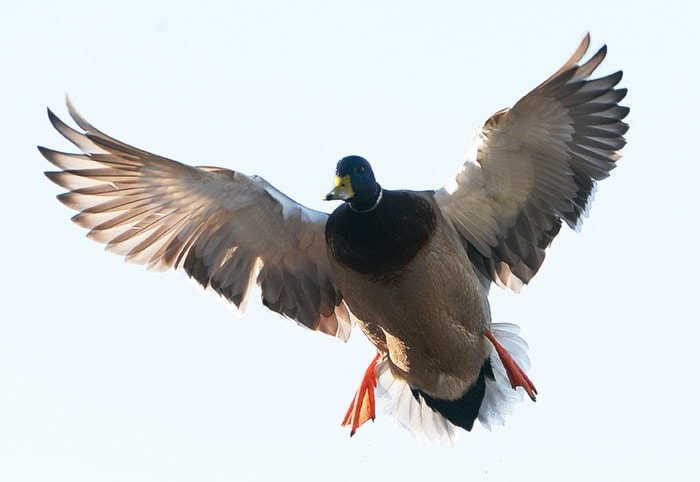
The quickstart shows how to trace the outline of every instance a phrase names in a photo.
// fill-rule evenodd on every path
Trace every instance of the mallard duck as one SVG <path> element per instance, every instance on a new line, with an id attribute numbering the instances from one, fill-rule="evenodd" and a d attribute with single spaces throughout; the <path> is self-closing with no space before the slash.
<path id="1" fill-rule="evenodd" d="M 324 198 L 343 201 L 330 215 L 302 206 L 261 178 L 218 167 L 193 167 L 132 147 L 105 134 L 88 123 L 67 99 L 69 113 L 80 130 L 69 127 L 49 110 L 49 118 L 56 130 L 80 149 L 82 154 L 66 153 L 40 147 L 41 154 L 61 171 L 45 173 L 49 179 L 69 191 L 58 196 L 61 202 L 79 212 L 72 220 L 89 231 L 88 237 L 106 245 L 106 250 L 153 270 L 180 269 L 242 310 L 255 283 L 259 284 L 265 307 L 310 328 L 346 340 L 356 323 L 378 351 L 368 367 L 343 421 L 353 434 L 366 421 L 374 418 L 378 396 L 401 425 L 422 437 L 453 439 L 457 426 L 470 431 L 477 419 L 487 427 L 501 423 L 524 392 L 534 401 L 538 392 L 526 373 L 529 368 L 526 346 L 514 325 L 492 323 L 488 298 L 491 283 L 516 291 L 534 277 L 544 260 L 545 252 L 563 223 L 577 230 L 589 208 L 596 182 L 609 176 L 625 143 L 627 108 L 619 105 L 627 90 L 616 87 L 623 76 L 621 71 L 596 79 L 589 78 L 606 56 L 606 46 L 582 63 L 590 41 L 588 34 L 570 59 L 549 78 L 508 109 L 498 111 L 476 132 L 463 167 L 440 189 L 423 191 L 382 189 L 367 159 L 353 155 L 337 162 L 333 189 Z"/>

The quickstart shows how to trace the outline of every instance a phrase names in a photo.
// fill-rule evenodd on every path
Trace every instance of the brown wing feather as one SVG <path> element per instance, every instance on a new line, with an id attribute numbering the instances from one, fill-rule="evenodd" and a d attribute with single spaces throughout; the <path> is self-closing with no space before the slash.
<path id="1" fill-rule="evenodd" d="M 619 158 L 628 126 L 623 121 L 630 109 L 618 105 L 628 91 L 616 88 L 622 77 L 622 71 L 595 80 L 589 78 L 606 56 L 605 45 L 585 63 L 580 63 L 590 43 L 587 35 L 572 57 L 554 74 L 515 104 L 512 109 L 503 109 L 489 118 L 475 138 L 464 166 L 436 195 L 441 209 L 460 234 L 470 257 L 486 279 L 517 290 L 537 273 L 545 257 L 545 251 L 559 231 L 563 220 L 572 228 L 578 229 L 590 206 L 597 182 L 607 177 Z"/>
<path id="2" fill-rule="evenodd" d="M 70 191 L 57 196 L 62 203 L 80 212 L 72 219 L 79 225 L 89 230 L 88 237 L 106 245 L 106 249 L 153 270 L 182 269 L 206 288 L 211 288 L 242 310 L 255 283 L 260 285 L 265 306 L 310 328 L 347 339 L 351 326 L 350 317 L 331 275 L 325 247 L 324 230 L 327 215 L 304 207 L 285 196 L 261 178 L 219 168 L 204 167 L 196 168 L 132 147 L 101 132 L 85 120 L 68 101 L 70 115 L 83 132 L 71 128 L 49 111 L 50 120 L 58 132 L 82 150 L 82 154 L 64 153 L 40 147 L 41 155 L 62 170 L 46 173 L 50 180 Z"/>

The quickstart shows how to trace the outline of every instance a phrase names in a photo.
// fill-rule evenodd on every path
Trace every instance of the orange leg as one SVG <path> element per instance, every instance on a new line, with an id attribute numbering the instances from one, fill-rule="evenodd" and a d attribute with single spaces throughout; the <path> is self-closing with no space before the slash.
<path id="1" fill-rule="evenodd" d="M 342 422 L 342 426 L 351 426 L 351 436 L 355 434 L 356 430 L 367 421 L 375 419 L 375 390 L 377 383 L 375 372 L 376 365 L 380 358 L 380 354 L 378 353 L 369 365 L 351 404 Z"/>
<path id="2" fill-rule="evenodd" d="M 494 347 L 506 370 L 506 373 L 513 389 L 519 386 L 524 388 L 529 397 L 534 401 L 536 401 L 537 390 L 532 382 L 527 376 L 523 369 L 519 366 L 503 346 L 498 342 L 490 331 L 491 330 L 486 330 L 486 337 L 490 340 Z"/>

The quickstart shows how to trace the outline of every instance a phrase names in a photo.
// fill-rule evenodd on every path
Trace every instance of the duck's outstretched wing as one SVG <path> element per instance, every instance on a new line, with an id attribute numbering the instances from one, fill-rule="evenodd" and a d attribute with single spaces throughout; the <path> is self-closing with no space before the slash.
<path id="1" fill-rule="evenodd" d="M 606 55 L 605 45 L 585 63 L 580 63 L 589 46 L 590 40 L 588 34 L 572 57 L 553 75 L 520 100 L 510 109 L 504 109 L 493 115 L 475 135 L 464 165 L 435 195 L 443 213 L 459 233 L 472 261 L 486 279 L 517 290 L 537 273 L 545 257 L 545 250 L 559 231 L 563 219 L 571 228 L 578 229 L 589 208 L 597 181 L 606 178 L 619 158 L 628 126 L 622 121 L 630 109 L 619 105 L 627 90 L 615 88 L 622 78 L 622 71 L 597 79 L 589 79 Z"/>
<path id="2" fill-rule="evenodd" d="M 260 285 L 265 306 L 309 328 L 347 339 L 352 326 L 342 296 L 334 284 L 326 252 L 324 231 L 327 215 L 304 207 L 281 193 L 263 179 L 220 168 L 190 166 L 131 147 L 97 130 L 78 113 L 69 101 L 68 106 L 71 116 L 82 132 L 69 127 L 49 111 L 49 118 L 55 128 L 83 152 L 79 154 L 64 153 L 40 147 L 40 153 L 62 171 L 45 173 L 51 180 L 70 191 L 58 196 L 60 202 L 80 212 L 72 219 L 79 225 L 90 230 L 87 237 L 106 244 L 106 250 L 124 256 L 128 261 L 146 265 L 152 270 L 182 269 L 206 288 L 212 289 L 242 310 L 255 282 Z"/>

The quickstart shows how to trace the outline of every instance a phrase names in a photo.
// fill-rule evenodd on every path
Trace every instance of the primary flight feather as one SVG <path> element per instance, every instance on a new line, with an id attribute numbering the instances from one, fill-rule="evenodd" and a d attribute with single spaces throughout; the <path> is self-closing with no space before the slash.
<path id="1" fill-rule="evenodd" d="M 575 53 L 558 71 L 515 104 L 494 114 L 476 134 L 464 165 L 441 189 L 428 191 L 382 190 L 367 159 L 350 155 L 337 162 L 334 187 L 325 199 L 344 201 L 331 215 L 309 209 L 287 197 L 264 179 L 217 167 L 193 167 L 132 147 L 94 128 L 68 103 L 68 109 L 79 130 L 70 127 L 49 111 L 53 127 L 82 151 L 78 155 L 39 147 L 45 158 L 61 170 L 45 174 L 68 191 L 58 196 L 62 203 L 79 212 L 72 220 L 89 231 L 88 237 L 105 244 L 107 250 L 155 270 L 180 269 L 243 310 L 254 284 L 260 285 L 263 305 L 309 328 L 346 339 L 355 323 L 378 349 L 342 422 L 354 431 L 374 415 L 377 394 L 400 424 L 420 437 L 453 439 L 456 426 L 470 431 L 477 418 L 485 427 L 501 423 L 524 391 L 534 401 L 537 390 L 525 372 L 530 368 L 525 345 L 514 325 L 492 323 L 487 296 L 491 282 L 517 291 L 538 272 L 548 247 L 564 222 L 577 230 L 588 209 L 596 186 L 615 166 L 625 142 L 627 108 L 619 105 L 627 90 L 617 87 L 623 73 L 590 79 L 606 54 L 605 46 L 583 63 L 590 42 L 587 35 Z"/>

